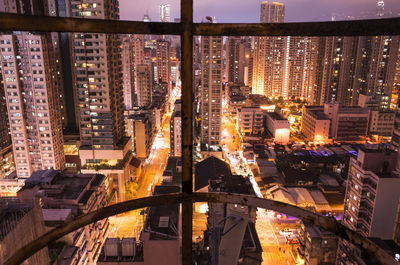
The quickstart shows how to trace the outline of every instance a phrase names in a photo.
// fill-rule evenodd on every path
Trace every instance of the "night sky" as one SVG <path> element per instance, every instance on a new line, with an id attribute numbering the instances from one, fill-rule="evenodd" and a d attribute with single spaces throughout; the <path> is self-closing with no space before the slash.
<path id="1" fill-rule="evenodd" d="M 329 20 L 332 15 L 358 15 L 361 13 L 370 12 L 369 18 L 375 12 L 377 0 L 282 0 L 286 9 L 285 22 Z M 194 17 L 195 21 L 199 21 L 206 16 L 215 16 L 218 22 L 259 22 L 259 16 L 261 0 L 194 0 Z M 180 4 L 179 0 L 119 0 L 120 4 L 120 11 L 121 19 L 132 20 L 140 20 L 147 11 L 152 21 L 159 21 L 159 12 L 158 5 L 168 3 L 171 5 L 171 20 L 179 17 L 179 12 Z M 395 14 L 400 13 L 400 0 L 385 0 L 385 11 L 391 10 Z"/>

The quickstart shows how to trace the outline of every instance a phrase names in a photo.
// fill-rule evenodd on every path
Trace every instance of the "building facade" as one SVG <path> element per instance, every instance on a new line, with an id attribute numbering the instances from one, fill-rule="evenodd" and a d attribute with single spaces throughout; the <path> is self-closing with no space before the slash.
<path id="1" fill-rule="evenodd" d="M 330 123 L 329 117 L 324 114 L 322 106 L 303 106 L 302 117 L 301 131 L 305 136 L 305 137 L 311 141 L 324 141 L 329 139 Z"/>
<path id="2" fill-rule="evenodd" d="M 136 83 L 137 89 L 136 87 L 137 95 L 137 105 L 140 107 L 147 107 L 151 106 L 152 102 L 153 92 L 153 80 L 152 75 L 151 66 L 147 64 L 141 64 L 136 67 L 136 79 L 137 79 Z"/>
<path id="3" fill-rule="evenodd" d="M 378 237 L 384 239 L 393 239 L 396 226 L 398 210 L 398 204 L 400 197 L 397 191 L 400 186 L 400 179 L 398 173 L 394 173 L 397 163 L 397 153 L 390 151 L 365 149 L 359 151 L 358 158 L 351 158 L 349 167 L 348 180 L 346 190 L 343 223 L 349 228 L 369 237 Z"/>
<path id="4" fill-rule="evenodd" d="M 201 58 L 202 56 L 201 64 L 202 64 L 200 93 L 201 97 L 201 124 L 201 143 L 211 145 L 219 145 L 221 138 L 222 103 L 222 56 L 223 38 L 216 36 L 209 37 L 207 36 L 201 36 Z"/>
<path id="5" fill-rule="evenodd" d="M 54 51 L 51 45 L 50 36 L 45 34 L 14 33 L 0 36 L 2 68 L 10 129 L 17 173 L 18 177 L 27 178 L 36 170 L 45 169 L 63 169 L 65 161 L 63 150 L 62 127 L 60 111 L 58 88 L 53 80 L 53 75 L 55 70 Z"/>
<path id="6" fill-rule="evenodd" d="M 127 110 L 131 109 L 135 104 L 135 77 L 133 43 L 131 34 L 126 36 L 122 37 L 121 53 L 122 63 L 123 85 L 124 105 Z"/>
<path id="7" fill-rule="evenodd" d="M 265 113 L 266 121 L 266 126 L 268 130 L 272 135 L 274 139 L 274 142 L 280 144 L 284 145 L 288 144 L 289 140 L 290 132 L 290 124 L 288 120 L 286 119 L 280 114 L 276 112 Z"/>
<path id="8" fill-rule="evenodd" d="M 113 150 L 117 144 L 124 136 L 123 111 L 124 111 L 123 96 L 123 79 L 120 55 L 120 40 L 118 36 L 114 34 L 99 34 L 71 33 L 72 51 L 73 78 L 74 88 L 76 95 L 76 116 L 79 127 L 81 143 L 81 148 L 92 150 Z M 97 3 L 88 3 L 81 1 L 71 1 L 67 13 L 71 17 L 83 17 L 89 19 L 119 19 L 119 12 L 118 1 L 104 0 Z"/>
<path id="9" fill-rule="evenodd" d="M 174 113 L 172 114 L 170 124 L 170 155 L 175 156 L 181 156 L 182 152 L 182 133 L 181 112 L 181 101 L 177 100 L 175 103 Z"/>
<path id="10" fill-rule="evenodd" d="M 258 107 L 242 107 L 242 108 L 238 110 L 238 127 L 240 132 L 245 135 L 256 135 L 261 134 L 264 130 L 263 118 L 264 114 L 262 110 Z"/>

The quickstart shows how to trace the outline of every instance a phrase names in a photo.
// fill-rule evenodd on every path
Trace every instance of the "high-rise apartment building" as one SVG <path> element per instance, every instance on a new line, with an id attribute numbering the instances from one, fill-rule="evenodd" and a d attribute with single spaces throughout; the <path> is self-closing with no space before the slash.
<path id="1" fill-rule="evenodd" d="M 252 88 L 252 94 L 265 95 L 264 90 L 264 83 L 265 75 L 266 61 L 265 63 L 266 55 L 266 37 L 254 37 L 254 47 L 250 61 L 251 63 L 251 79 L 249 80 L 249 84 Z"/>
<path id="2" fill-rule="evenodd" d="M 136 34 L 134 34 L 132 40 L 132 44 L 133 56 L 135 70 L 139 64 L 143 64 L 144 62 L 144 35 Z"/>
<path id="3" fill-rule="evenodd" d="M 318 63 L 316 81 L 316 85 L 313 89 L 311 99 L 314 104 L 322 104 L 332 102 L 339 102 L 345 105 L 357 105 L 358 99 L 355 88 L 353 90 L 353 83 L 355 78 L 356 50 L 356 42 L 355 37 L 320 37 L 318 45 L 319 46 Z"/>
<path id="4" fill-rule="evenodd" d="M 153 80 L 152 75 L 151 66 L 146 64 L 141 64 L 136 67 L 137 83 L 136 82 L 137 88 L 137 105 L 140 107 L 146 107 L 150 106 L 152 102 Z"/>
<path id="5" fill-rule="evenodd" d="M 160 22 L 170 22 L 170 4 L 162 4 L 159 6 L 160 10 Z"/>
<path id="6" fill-rule="evenodd" d="M 392 172 L 396 169 L 397 161 L 397 153 L 392 151 L 374 150 L 365 149 L 359 151 L 357 158 L 351 158 L 349 169 L 345 200 L 343 222 L 347 227 L 360 233 L 365 236 L 374 237 L 378 237 L 384 239 L 393 239 L 398 216 L 398 205 L 400 198 L 400 194 L 398 191 L 400 187 L 400 178 L 398 173 Z"/>
<path id="7" fill-rule="evenodd" d="M 246 38 L 238 37 L 228 37 L 226 43 L 226 57 L 227 63 L 226 69 L 227 73 L 226 74 L 228 82 L 239 83 L 245 83 L 245 68 L 248 64 L 248 58 L 246 58 L 246 49 L 247 51 L 246 42 Z"/>
<path id="8" fill-rule="evenodd" d="M 349 228 L 359 233 L 363 236 L 378 240 L 375 242 L 386 242 L 394 246 L 399 243 L 400 235 L 400 227 L 398 222 L 399 214 L 399 205 L 400 195 L 398 191 L 400 187 L 400 177 L 397 166 L 398 162 L 397 153 L 387 150 L 369 150 L 364 148 L 358 152 L 358 158 L 351 158 L 349 167 L 346 191 L 344 205 L 344 212 L 342 223 Z M 339 243 L 337 259 L 337 264 L 358 264 L 362 265 L 371 264 L 376 264 L 375 260 L 369 256 L 364 255 L 364 253 L 359 247 L 354 245 L 343 239 L 339 239 Z"/>
<path id="9" fill-rule="evenodd" d="M 5 95 L 4 84 L 4 82 L 2 77 L 2 73 L 0 70 L 0 112 L 4 115 L 0 115 L 0 150 L 2 150 L 7 147 L 11 145 L 11 138 L 9 132 L 9 123 L 7 115 L 7 103 Z"/>
<path id="10" fill-rule="evenodd" d="M 377 2 L 376 9 L 376 16 L 379 17 L 383 17 L 384 15 L 384 2 L 385 1 L 381 0 Z"/>
<path id="11" fill-rule="evenodd" d="M 345 105 L 353 106 L 358 104 L 359 95 L 371 96 L 378 99 L 380 109 L 385 110 L 389 109 L 392 88 L 394 83 L 395 67 L 398 56 L 399 40 L 398 36 L 361 36 L 359 37 L 325 37 L 319 38 L 316 84 L 312 92 L 311 101 L 315 104 L 321 104 L 331 102 L 339 102 Z"/>
<path id="12" fill-rule="evenodd" d="M 357 94 L 357 99 L 359 94 L 376 97 L 379 102 L 379 108 L 383 110 L 389 110 L 396 69 L 396 65 L 398 58 L 399 43 L 400 39 L 399 36 L 361 36 L 357 38 L 357 43 L 356 66 L 354 84 L 352 88 Z"/>
<path id="13" fill-rule="evenodd" d="M 314 89 L 317 65 L 317 61 L 318 51 L 317 47 L 318 43 L 318 39 L 314 37 L 293 37 L 287 36 L 287 43 L 286 56 L 288 65 L 284 67 L 287 68 L 284 83 L 284 89 L 288 98 L 300 98 L 310 100 L 312 90 Z"/>
<path id="14" fill-rule="evenodd" d="M 108 196 L 115 195 L 118 202 L 124 200 L 125 192 L 125 184 L 133 175 L 132 170 L 121 170 L 120 167 L 128 168 L 132 156 L 131 143 L 125 135 L 124 116 L 123 77 L 121 57 L 121 45 L 120 36 L 116 34 L 88 33 L 70 33 L 72 61 L 72 72 L 75 95 L 76 117 L 79 129 L 81 145 L 79 149 L 79 155 L 82 173 L 102 173 L 106 175 L 108 183 L 117 191 L 113 194 L 108 190 Z M 111 0 L 90 1 L 82 0 L 71 0 L 67 13 L 69 17 L 83 17 L 87 19 L 102 19 L 119 20 L 119 1 Z"/>
<path id="15" fill-rule="evenodd" d="M 10 174 L 15 171 L 15 167 L 13 153 L 11 138 L 9 132 L 10 131 L 9 126 L 6 97 L 5 98 L 4 84 L 1 71 L 0 72 L 0 111 L 3 115 L 0 116 L 0 181 Z M 0 189 L 0 197 L 2 194 L 4 190 Z M 8 187 L 5 184 L 4 187 Z"/>
<path id="16" fill-rule="evenodd" d="M 2 67 L 12 141 L 17 173 L 18 177 L 27 178 L 35 171 L 42 169 L 63 169 L 65 160 L 63 150 L 63 145 L 61 119 L 57 89 L 52 81 L 53 67 L 51 60 L 52 47 L 48 35 L 18 33 L 0 35 L 0 40 Z"/>
<path id="17" fill-rule="evenodd" d="M 284 83 L 286 71 L 287 57 L 285 52 L 287 48 L 287 37 L 255 37 L 254 41 L 254 45 L 252 65 L 252 75 L 251 85 L 253 94 L 259 94 L 271 97 L 275 97 L 287 94 L 287 91 L 284 91 Z M 270 5 L 266 2 L 262 2 L 261 6 L 260 23 L 283 23 L 285 9 L 283 3 L 274 2 Z"/>
<path id="18" fill-rule="evenodd" d="M 285 11 L 285 7 L 283 3 L 276 2 L 272 2 L 270 6 L 269 17 L 269 23 L 283 23 L 284 21 Z"/>
<path id="19" fill-rule="evenodd" d="M 263 1 L 261 4 L 260 17 L 260 23 L 268 23 L 269 21 L 269 10 L 268 3 L 267 1 Z"/>
<path id="20" fill-rule="evenodd" d="M 83 149 L 94 149 L 113 150 L 117 144 L 124 136 L 122 82 L 122 73 L 120 57 L 120 42 L 117 35 L 109 34 L 99 34 L 71 33 L 73 62 L 73 76 L 76 94 L 76 115 L 81 137 L 81 144 Z M 70 6 L 69 15 L 72 17 L 84 17 L 88 19 L 119 19 L 119 14 L 118 1 L 104 0 L 97 3 L 89 3 L 83 0 L 76 1 L 72 0 Z"/>
<path id="21" fill-rule="evenodd" d="M 182 136 L 181 129 L 182 131 L 181 116 L 181 100 L 176 100 L 175 105 L 174 111 L 171 117 L 170 124 L 170 154 L 173 156 L 181 156 L 182 152 L 181 153 L 182 145 Z"/>
<path id="22" fill-rule="evenodd" d="M 42 169 L 63 169 L 65 161 L 63 150 L 61 106 L 60 93 L 62 96 L 62 82 L 57 53 L 57 34 L 50 33 L 42 34 L 22 32 L 14 32 L 0 35 L 0 48 L 2 71 L 9 123 L 17 174 L 21 178 L 28 178 L 34 171 Z M 5 11 L 16 13 L 42 15 L 54 15 L 55 2 L 51 2 L 41 5 L 37 3 L 25 3 L 5 1 L 2 6 Z"/>
<path id="23" fill-rule="evenodd" d="M 223 38 L 215 36 L 201 36 L 201 62 L 202 66 L 201 77 L 201 86 L 200 90 L 201 98 L 201 120 L 202 124 L 201 129 L 201 143 L 211 145 L 219 145 L 221 138 L 222 103 L 222 58 Z"/>
<path id="24" fill-rule="evenodd" d="M 156 44 L 156 60 L 157 74 L 156 79 L 158 83 L 164 83 L 168 84 L 169 87 L 170 84 L 171 77 L 170 75 L 171 67 L 170 56 L 171 58 L 170 49 L 170 42 L 165 40 L 158 40 Z"/>
<path id="25" fill-rule="evenodd" d="M 121 52 L 123 77 L 123 87 L 124 103 L 125 109 L 130 110 L 135 104 L 135 80 L 134 61 L 134 57 L 132 39 L 132 35 L 127 35 L 122 38 Z"/>
<path id="26" fill-rule="evenodd" d="M 123 82 L 123 89 L 125 109 L 129 110 L 138 105 L 137 98 L 138 93 L 137 88 L 137 66 L 144 63 L 144 40 L 143 35 L 136 35 L 126 35 L 122 37 L 122 45 L 121 56 L 122 60 Z"/>
<path id="27" fill-rule="evenodd" d="M 170 70 L 171 76 L 171 83 L 172 87 L 179 85 L 180 81 L 180 62 L 178 58 L 176 57 L 171 57 L 171 72 Z"/>
<path id="28" fill-rule="evenodd" d="M 287 83 L 285 83 L 288 72 L 288 55 L 286 52 L 288 48 L 288 38 L 280 36 L 281 37 L 266 37 L 266 43 L 265 47 L 266 51 L 264 78 L 264 95 L 271 97 L 276 97 L 283 96 L 285 99 L 288 96 Z"/>

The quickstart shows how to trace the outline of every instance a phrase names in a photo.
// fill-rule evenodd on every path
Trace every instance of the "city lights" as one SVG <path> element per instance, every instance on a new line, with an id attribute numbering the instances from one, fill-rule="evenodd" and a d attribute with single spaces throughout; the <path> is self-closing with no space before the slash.
<path id="1" fill-rule="evenodd" d="M 300 9 L 295 2 L 247 1 L 236 17 L 217 13 L 234 14 L 234 1 L 225 5 L 193 5 L 192 0 L 181 0 L 155 4 L 154 0 L 133 2 L 129 0 L 64 0 L 0 1 L 0 188 L 0 255 L 5 263 L 106 265 L 119 263 L 176 265 L 188 263 L 218 265 L 368 264 L 372 263 L 393 264 L 400 260 L 400 233 L 398 217 L 400 196 L 400 39 L 396 7 L 391 2 L 379 0 L 373 5 L 346 5 L 345 1 L 335 3 L 341 10 L 315 0 L 304 0 Z M 284 23 L 301 19 L 311 11 L 316 12 L 310 19 L 333 22 Z M 20 248 L 24 254 L 39 244 L 44 247 L 33 256 L 14 255 Z M 188 205 L 202 196 L 213 200 Z M 269 204 L 274 210 L 255 208 L 253 202 L 264 207 Z M 38 236 L 51 231 L 38 241 Z"/>

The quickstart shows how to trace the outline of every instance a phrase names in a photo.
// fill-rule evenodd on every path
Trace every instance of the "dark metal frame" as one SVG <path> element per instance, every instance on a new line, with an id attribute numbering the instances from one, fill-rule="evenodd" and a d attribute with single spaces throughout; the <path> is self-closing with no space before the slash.
<path id="1" fill-rule="evenodd" d="M 193 193 L 193 165 L 192 160 L 193 120 L 193 77 L 192 73 L 193 55 L 193 35 L 234 36 L 350 36 L 385 35 L 400 35 L 400 18 L 372 20 L 329 22 L 295 23 L 272 23 L 268 24 L 252 23 L 235 24 L 231 23 L 220 24 L 200 23 L 193 23 L 193 0 L 181 0 L 181 23 L 142 22 L 72 18 L 37 16 L 32 16 L 4 13 L 0 13 L 0 32 L 19 31 L 54 32 L 120 33 L 130 34 L 181 35 L 182 65 L 181 63 L 182 75 L 182 149 L 183 171 L 182 195 L 178 195 L 182 206 L 182 264 L 192 264 L 192 258 L 192 204 L 200 195 Z M 161 204 L 160 197 L 154 197 L 154 199 L 149 198 L 126 202 L 138 208 L 149 206 L 157 200 L 157 204 Z M 124 203 L 115 205 L 113 214 L 124 212 L 130 209 Z M 21 261 L 22 253 L 27 253 L 22 251 L 11 258 L 7 264 L 16 264 Z M 38 251 L 38 247 L 31 248 L 30 256 L 33 248 Z M 87 216 L 79 217 L 79 221 Z M 286 212 L 283 207 L 280 212 Z M 380 253 L 379 255 L 388 255 Z"/>

